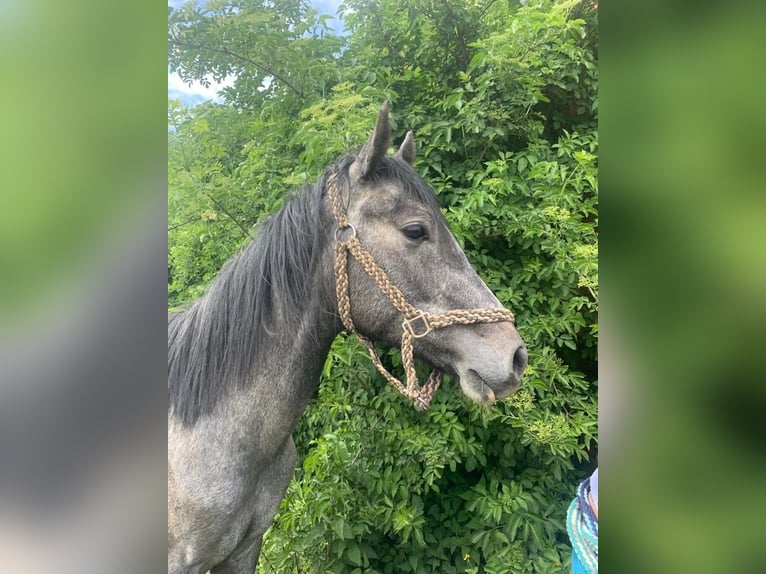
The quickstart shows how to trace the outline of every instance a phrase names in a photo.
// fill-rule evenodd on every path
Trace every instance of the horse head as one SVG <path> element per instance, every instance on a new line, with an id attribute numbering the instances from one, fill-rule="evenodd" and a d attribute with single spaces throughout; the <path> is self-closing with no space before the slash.
<path id="1" fill-rule="evenodd" d="M 388 154 L 392 141 L 388 102 L 381 109 L 372 133 L 360 151 L 338 175 L 340 209 L 336 209 L 335 220 L 347 218 L 336 231 L 336 240 L 342 241 L 344 235 L 353 234 L 374 263 L 349 260 L 347 267 L 347 295 L 353 327 L 365 337 L 397 346 L 406 330 L 415 355 L 439 370 L 458 377 L 463 391 L 471 400 L 484 404 L 509 396 L 518 389 L 527 361 L 527 351 L 508 311 L 504 311 L 501 304 L 471 266 L 444 219 L 433 191 L 414 169 L 415 143 L 413 133 L 409 132 L 395 155 Z M 456 316 L 479 318 L 474 321 L 453 321 L 434 329 L 431 324 L 444 317 L 451 320 Z M 493 318 L 483 321 L 480 317 L 493 314 Z M 387 279 L 374 278 L 381 272 Z"/>

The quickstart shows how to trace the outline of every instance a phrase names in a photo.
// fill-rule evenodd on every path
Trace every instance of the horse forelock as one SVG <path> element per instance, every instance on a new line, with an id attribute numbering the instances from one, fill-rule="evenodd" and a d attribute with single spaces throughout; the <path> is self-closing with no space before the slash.
<path id="1" fill-rule="evenodd" d="M 377 168 L 372 174 L 372 181 L 387 181 L 393 183 L 401 192 L 404 197 L 411 199 L 421 205 L 437 220 L 442 216 L 438 199 L 434 192 L 421 176 L 409 165 L 401 159 L 389 156 Z"/>
<path id="2" fill-rule="evenodd" d="M 442 217 L 439 201 L 433 190 L 417 172 L 402 159 L 390 155 L 377 162 L 371 171 L 365 177 L 365 181 L 374 185 L 380 184 L 381 193 L 385 193 L 383 189 L 383 184 L 393 184 L 403 198 L 412 200 L 424 207 L 437 221 Z M 353 160 L 352 156 L 342 162 L 338 174 L 342 192 L 347 207 L 349 202 L 349 195 L 353 193 L 349 167 Z"/>

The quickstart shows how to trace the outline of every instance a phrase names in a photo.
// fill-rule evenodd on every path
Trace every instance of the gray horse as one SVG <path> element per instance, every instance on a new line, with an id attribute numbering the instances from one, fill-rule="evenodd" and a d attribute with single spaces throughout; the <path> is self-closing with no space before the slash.
<path id="1" fill-rule="evenodd" d="M 257 564 L 263 534 L 270 525 L 294 471 L 296 452 L 291 434 L 314 391 L 333 339 L 342 331 L 334 268 L 339 227 L 327 192 L 330 180 L 336 186 L 355 236 L 412 307 L 427 314 L 462 309 L 500 310 L 501 304 L 472 269 L 445 222 L 431 188 L 412 169 L 416 148 L 410 131 L 395 156 L 387 154 L 391 144 L 388 103 L 380 111 L 372 135 L 356 157 L 348 157 L 328 168 L 317 184 L 303 189 L 267 220 L 254 240 L 227 264 L 206 294 L 184 311 L 168 315 L 168 572 L 174 573 L 252 574 Z M 516 391 L 528 357 L 512 321 L 494 319 L 486 324 L 461 324 L 417 334 L 413 342 L 414 354 L 438 369 L 458 377 L 464 394 L 484 405 Z M 348 295 L 353 323 L 362 336 L 397 346 L 404 317 L 361 264 L 350 259 L 347 265 Z"/>

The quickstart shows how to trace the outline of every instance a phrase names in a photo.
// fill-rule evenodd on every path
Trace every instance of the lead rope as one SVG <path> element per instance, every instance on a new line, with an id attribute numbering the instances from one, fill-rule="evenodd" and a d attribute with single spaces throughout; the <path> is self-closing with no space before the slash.
<path id="1" fill-rule="evenodd" d="M 515 321 L 512 312 L 504 308 L 488 309 L 456 310 L 433 314 L 418 310 L 408 303 L 402 293 L 391 281 L 383 269 L 379 267 L 372 256 L 361 244 L 356 234 L 356 230 L 348 219 L 341 203 L 337 187 L 337 173 L 328 176 L 327 189 L 337 227 L 335 233 L 335 260 L 336 290 L 339 314 L 345 328 L 356 336 L 367 349 L 374 365 L 387 381 L 403 395 L 411 400 L 419 411 L 426 410 L 441 382 L 443 373 L 434 368 L 424 385 L 420 386 L 414 364 L 413 339 L 424 337 L 434 329 L 460 324 L 465 325 L 469 324 L 506 321 Z M 403 366 L 406 374 L 406 385 L 390 373 L 383 365 L 373 343 L 357 330 L 351 317 L 348 272 L 348 253 L 354 257 L 396 308 L 404 317 L 401 350 Z"/>

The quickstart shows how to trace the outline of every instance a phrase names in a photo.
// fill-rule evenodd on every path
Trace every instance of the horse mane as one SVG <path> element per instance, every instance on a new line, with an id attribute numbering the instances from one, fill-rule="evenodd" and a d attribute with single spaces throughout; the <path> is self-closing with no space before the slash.
<path id="1" fill-rule="evenodd" d="M 350 156 L 327 168 L 316 184 L 305 186 L 259 226 L 256 237 L 226 263 L 207 291 L 186 310 L 168 313 L 168 386 L 169 408 L 184 425 L 191 425 L 203 414 L 210 413 L 223 394 L 244 387 L 250 374 L 261 359 L 259 350 L 264 339 L 274 336 L 276 319 L 284 326 L 294 325 L 301 320 L 303 310 L 314 286 L 311 280 L 326 246 L 329 211 L 324 205 L 327 178 L 333 172 L 337 173 L 340 187 L 346 194 L 350 192 L 348 169 L 354 158 Z M 432 191 L 408 164 L 387 156 L 367 178 L 371 182 L 395 181 L 403 192 L 435 213 L 439 213 L 439 205 Z"/>

